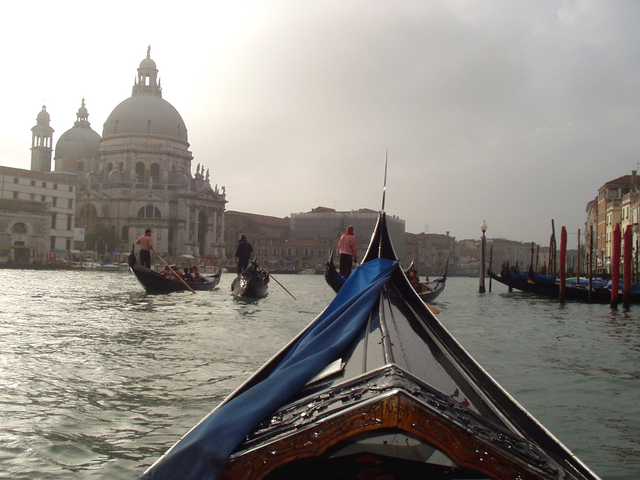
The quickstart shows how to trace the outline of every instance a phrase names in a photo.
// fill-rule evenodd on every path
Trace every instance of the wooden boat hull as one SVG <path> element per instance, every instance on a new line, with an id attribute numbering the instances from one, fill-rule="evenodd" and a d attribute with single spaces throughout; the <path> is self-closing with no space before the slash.
<path id="1" fill-rule="evenodd" d="M 396 259 L 382 213 L 361 267 L 355 270 L 323 313 L 205 418 L 145 473 L 143 480 L 218 478 L 254 480 L 396 478 L 485 478 L 593 480 L 598 478 L 497 384 L 452 337 L 416 293 Z"/>
<path id="2" fill-rule="evenodd" d="M 258 268 L 256 263 L 251 263 L 248 268 L 235 278 L 232 283 L 232 293 L 235 298 L 242 298 L 257 299 L 266 297 L 268 293 L 268 285 L 265 285 L 258 273 Z"/>
<path id="3" fill-rule="evenodd" d="M 245 445 L 259 444 L 243 455 L 232 455 L 219 475 L 218 480 L 290 479 L 361 478 L 374 465 L 376 476 L 389 475 L 393 478 L 478 478 L 478 473 L 497 478 L 552 478 L 557 469 L 555 462 L 542 459 L 534 447 L 522 444 L 522 439 L 495 428 L 469 409 L 448 407 L 450 400 L 398 367 L 391 365 L 335 389 L 304 400 L 277 411 L 259 425 L 260 436 L 267 437 L 280 430 L 269 442 L 257 436 L 250 438 Z M 496 434 L 516 446 L 508 454 L 494 442 Z M 449 420 L 443 419 L 442 412 L 448 409 Z M 282 427 L 282 417 L 289 420 L 287 427 Z M 436 456 L 439 463 L 429 463 Z M 369 463 L 361 461 L 366 454 Z M 470 434 L 482 430 L 483 435 Z M 354 470 L 344 476 L 347 469 Z M 326 467 L 331 461 L 336 465 Z"/>
<path id="4" fill-rule="evenodd" d="M 136 256 L 132 253 L 129 257 L 129 268 L 148 294 L 161 294 L 184 291 L 189 291 L 188 287 L 178 279 L 165 276 L 158 272 L 149 269 L 137 263 Z M 220 269 L 216 274 L 202 277 L 203 281 L 193 282 L 187 282 L 189 286 L 196 291 L 211 291 L 219 284 L 221 277 Z"/>

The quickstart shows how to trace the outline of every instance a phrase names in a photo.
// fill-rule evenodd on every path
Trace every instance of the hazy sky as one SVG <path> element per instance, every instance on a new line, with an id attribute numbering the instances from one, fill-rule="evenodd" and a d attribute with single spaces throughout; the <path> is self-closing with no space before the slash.
<path id="1" fill-rule="evenodd" d="M 548 244 L 552 220 L 568 228 L 570 245 L 575 244 L 577 228 L 584 229 L 585 207 L 604 182 L 632 172 L 640 161 L 640 2 L 630 1 L 401 1 L 302 0 L 178 2 L 11 2 L 3 10 L 0 139 L 0 165 L 30 169 L 31 128 L 44 103 L 51 116 L 55 143 L 72 125 L 84 96 L 92 128 L 100 134 L 110 112 L 130 95 L 138 66 L 149 46 L 163 86 L 163 97 L 178 110 L 186 123 L 194 162 L 210 169 L 212 183 L 226 186 L 228 209 L 283 217 L 319 206 L 339 209 L 380 208 L 386 150 L 389 160 L 386 212 L 405 219 L 408 232 L 449 233 L 459 239 L 479 237 L 482 219 L 489 225 L 487 236 Z"/>

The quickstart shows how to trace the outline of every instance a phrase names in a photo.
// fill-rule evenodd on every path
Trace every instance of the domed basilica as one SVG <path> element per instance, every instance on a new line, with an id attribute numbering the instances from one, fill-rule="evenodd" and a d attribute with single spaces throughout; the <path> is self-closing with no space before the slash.
<path id="1" fill-rule="evenodd" d="M 224 214 L 226 201 L 225 188 L 211 187 L 209 173 L 198 164 L 194 175 L 190 172 L 193 156 L 190 152 L 186 125 L 177 110 L 162 97 L 162 89 L 157 77 L 158 71 L 148 49 L 146 58 L 140 63 L 131 96 L 116 106 L 105 122 L 101 136 L 92 129 L 88 120 L 89 115 L 83 98 L 74 126 L 60 136 L 55 149 L 55 172 L 75 172 L 78 187 L 75 226 L 90 229 L 100 224 L 109 227 L 121 241 L 119 248 L 126 251 L 147 228 L 151 228 L 155 251 L 172 256 L 183 255 L 224 257 Z"/>

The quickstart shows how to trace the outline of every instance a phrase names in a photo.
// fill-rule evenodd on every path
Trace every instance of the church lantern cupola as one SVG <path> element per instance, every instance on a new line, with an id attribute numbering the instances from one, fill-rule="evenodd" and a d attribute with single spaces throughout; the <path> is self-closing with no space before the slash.
<path id="1" fill-rule="evenodd" d="M 147 51 L 147 56 L 140 64 L 138 70 L 137 68 L 138 75 L 132 90 L 132 95 L 147 94 L 162 97 L 162 89 L 157 78 L 158 70 L 154 61 L 150 57 L 150 45 Z"/>

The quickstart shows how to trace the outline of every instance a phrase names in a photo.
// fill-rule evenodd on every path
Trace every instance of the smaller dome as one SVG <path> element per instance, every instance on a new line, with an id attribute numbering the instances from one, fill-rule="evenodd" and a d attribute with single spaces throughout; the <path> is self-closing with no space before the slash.
<path id="1" fill-rule="evenodd" d="M 85 101 L 83 97 L 81 105 L 77 113 L 77 120 L 72 128 L 63 133 L 56 144 L 55 155 L 55 159 L 90 159 L 97 158 L 101 140 L 100 135 L 91 128 L 88 119 L 88 112 L 85 106 Z"/>
<path id="2" fill-rule="evenodd" d="M 86 128 L 75 126 L 63 133 L 56 144 L 55 155 L 55 159 L 90 159 L 97 158 L 100 145 L 101 138 L 99 134 L 90 128 Z"/>
<path id="3" fill-rule="evenodd" d="M 50 116 L 49 114 L 46 110 L 46 106 L 43 105 L 42 109 L 38 114 L 36 119 L 38 124 L 42 124 L 44 123 L 48 124 L 50 121 Z"/>

